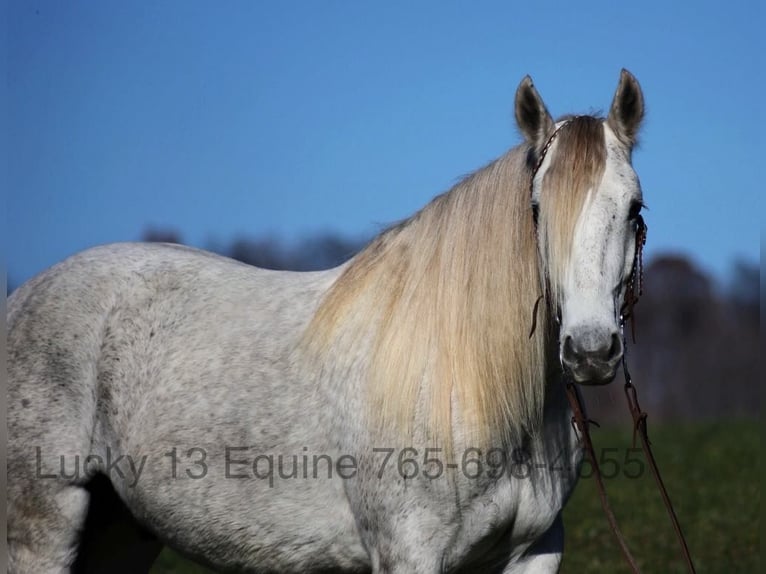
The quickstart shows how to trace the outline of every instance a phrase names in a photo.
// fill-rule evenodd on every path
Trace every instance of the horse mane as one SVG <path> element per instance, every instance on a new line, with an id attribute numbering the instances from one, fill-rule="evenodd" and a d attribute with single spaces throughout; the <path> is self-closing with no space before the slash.
<path id="1" fill-rule="evenodd" d="M 593 118 L 575 118 L 559 136 L 544 185 L 553 192 L 543 194 L 538 225 L 545 248 L 538 254 L 537 239 L 530 206 L 531 148 L 525 143 L 467 177 L 411 217 L 383 232 L 350 262 L 322 300 L 303 338 L 313 354 L 354 357 L 353 347 L 369 342 L 371 353 L 365 369 L 363 391 L 372 426 L 412 439 L 416 422 L 424 426 L 427 438 L 449 448 L 453 442 L 452 427 L 458 419 L 465 437 L 485 442 L 499 433 L 501 440 L 515 440 L 539 427 L 542 418 L 549 333 L 548 317 L 541 317 L 531 337 L 532 313 L 539 296 L 545 295 L 548 278 L 540 269 L 553 269 L 556 278 L 566 266 L 573 229 L 588 191 L 601 176 L 605 155 L 602 122 Z M 554 300 L 540 306 L 541 310 L 558 303 Z"/>

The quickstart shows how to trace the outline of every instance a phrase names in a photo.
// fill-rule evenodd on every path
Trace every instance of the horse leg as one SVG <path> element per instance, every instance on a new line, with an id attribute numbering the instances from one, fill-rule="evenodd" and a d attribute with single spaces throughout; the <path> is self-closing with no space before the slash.
<path id="1" fill-rule="evenodd" d="M 34 481 L 17 490 L 11 483 L 8 490 L 8 574 L 66 574 L 75 557 L 80 528 L 84 521 L 88 503 L 88 493 L 84 487 L 74 484 L 63 484 L 55 479 Z"/>
<path id="2" fill-rule="evenodd" d="M 564 527 L 560 513 L 548 530 L 529 547 L 521 558 L 508 566 L 502 574 L 526 574 L 549 573 L 554 574 L 559 571 L 562 558 L 564 543 Z"/>
<path id="3" fill-rule="evenodd" d="M 138 524 L 118 497 L 105 477 L 98 475 L 87 484 L 67 483 L 47 470 L 17 483 L 15 472 L 11 474 L 8 492 L 8 526 L 9 574 L 60 574 L 71 573 L 84 574 L 107 573 L 111 574 L 148 572 L 162 548 L 162 543 Z"/>
<path id="4" fill-rule="evenodd" d="M 140 525 L 134 518 L 124 503 L 117 495 L 108 479 L 102 475 L 97 475 L 86 485 L 90 495 L 90 504 L 75 563 L 72 568 L 73 574 L 135 574 L 148 572 L 164 546 L 154 535 Z"/>

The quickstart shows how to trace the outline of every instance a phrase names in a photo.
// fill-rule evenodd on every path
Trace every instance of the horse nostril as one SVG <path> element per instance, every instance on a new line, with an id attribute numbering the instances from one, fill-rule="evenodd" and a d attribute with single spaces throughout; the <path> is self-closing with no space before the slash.
<path id="1" fill-rule="evenodd" d="M 570 363 L 574 362 L 577 358 L 577 354 L 574 348 L 572 336 L 566 336 L 563 344 L 562 351 L 562 358 L 565 362 Z"/>
<path id="2" fill-rule="evenodd" d="M 611 338 L 611 345 L 609 348 L 607 356 L 607 361 L 611 362 L 617 360 L 622 356 L 623 350 L 622 345 L 622 341 L 618 334 L 613 334 Z"/>
<path id="3" fill-rule="evenodd" d="M 574 337 L 569 335 L 564 338 L 561 349 L 561 357 L 565 363 L 570 364 L 579 363 L 585 361 L 595 363 L 615 363 L 621 358 L 623 351 L 623 344 L 619 334 L 614 333 L 606 339 L 601 339 L 600 343 L 590 340 L 591 346 L 584 345 L 579 341 L 576 342 Z"/>

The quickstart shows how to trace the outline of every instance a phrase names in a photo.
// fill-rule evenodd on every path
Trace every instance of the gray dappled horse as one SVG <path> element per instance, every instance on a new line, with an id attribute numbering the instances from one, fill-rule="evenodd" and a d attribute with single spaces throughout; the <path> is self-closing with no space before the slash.
<path id="1" fill-rule="evenodd" d="M 194 249 L 171 245 L 127 244 L 103 246 L 75 255 L 22 285 L 8 300 L 9 403 L 8 534 L 11 572 L 41 574 L 75 570 L 134 571 L 145 569 L 162 543 L 217 569 L 259 572 L 556 572 L 563 548 L 561 510 L 575 484 L 581 456 L 561 382 L 562 364 L 579 383 L 610 382 L 623 351 L 619 331 L 619 307 L 633 263 L 636 219 L 643 200 L 630 155 L 643 114 L 642 91 L 633 76 L 623 70 L 607 119 L 579 115 L 554 122 L 528 76 L 516 92 L 515 116 L 525 142 L 468 177 L 407 220 L 382 233 L 361 253 L 335 270 L 305 273 L 267 271 Z M 101 498 L 107 484 L 124 507 L 108 527 L 94 527 L 87 515 L 110 508 Z M 122 540 L 124 551 L 102 549 Z"/>

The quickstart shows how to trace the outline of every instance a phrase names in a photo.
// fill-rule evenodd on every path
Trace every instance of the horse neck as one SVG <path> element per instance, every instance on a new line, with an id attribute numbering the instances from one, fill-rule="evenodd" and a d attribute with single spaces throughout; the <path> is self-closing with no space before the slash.
<path id="1" fill-rule="evenodd" d="M 518 435 L 540 427 L 545 379 L 545 349 L 548 333 L 546 317 L 539 317 L 536 330 L 530 338 L 533 308 L 542 291 L 534 230 L 528 196 L 529 174 L 523 149 L 518 148 L 470 176 L 431 203 L 413 217 L 378 237 L 350 263 L 321 305 L 309 330 L 314 340 L 344 342 L 334 355 L 342 361 L 355 354 L 352 346 L 368 340 L 372 351 L 364 375 L 372 425 L 411 436 L 416 427 L 425 427 L 428 435 L 447 445 L 456 433 L 486 442 L 498 435 Z M 452 428 L 459 419 L 461 428 Z"/>

